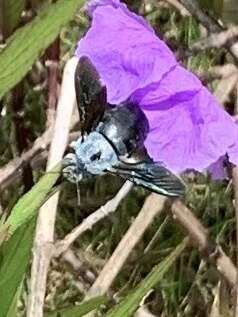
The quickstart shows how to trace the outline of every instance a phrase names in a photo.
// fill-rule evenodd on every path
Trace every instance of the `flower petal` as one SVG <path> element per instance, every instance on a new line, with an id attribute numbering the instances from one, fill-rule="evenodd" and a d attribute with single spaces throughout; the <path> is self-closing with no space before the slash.
<path id="1" fill-rule="evenodd" d="M 213 96 L 201 83 L 197 77 L 177 63 L 173 54 L 164 42 L 157 37 L 151 27 L 146 23 L 144 19 L 129 11 L 126 6 L 118 0 L 91 0 L 88 5 L 88 11 L 92 18 L 92 24 L 85 37 L 80 40 L 76 52 L 77 57 L 85 55 L 92 60 L 107 88 L 109 103 L 118 104 L 129 98 L 140 106 L 148 118 L 150 129 L 145 145 L 151 157 L 156 161 L 162 161 L 167 167 L 176 172 L 180 172 L 190 169 L 201 171 L 218 161 L 227 154 L 231 163 L 238 164 L 238 128 L 233 120 L 219 105 Z"/>
<path id="2" fill-rule="evenodd" d="M 133 99 L 138 101 L 142 109 L 148 118 L 150 126 L 150 132 L 146 140 L 145 145 L 152 158 L 156 161 L 162 161 L 169 168 L 174 171 L 179 172 L 191 169 L 202 171 L 227 153 L 228 155 L 232 154 L 232 158 L 237 157 L 238 151 L 234 151 L 237 143 L 237 127 L 232 118 L 220 107 L 215 99 L 209 91 L 201 85 L 200 81 L 191 73 L 180 66 L 178 66 L 164 77 L 157 85 L 153 85 L 155 89 L 148 89 L 140 92 L 142 98 L 138 100 L 136 91 Z"/>
<path id="3" fill-rule="evenodd" d="M 226 157 L 224 156 L 222 156 L 215 162 L 210 165 L 207 170 L 208 170 L 209 174 L 211 174 L 213 180 L 221 180 L 228 177 L 227 172 L 225 168 L 224 167 L 224 162 L 226 159 Z"/>
<path id="4" fill-rule="evenodd" d="M 113 1 L 114 5 L 97 6 L 90 10 L 93 18 L 91 27 L 85 36 L 78 44 L 76 55 L 79 57 L 85 55 L 89 57 L 99 72 L 102 79 L 107 87 L 108 95 L 108 101 L 113 104 L 123 102 L 136 90 L 144 87 L 154 82 L 158 82 L 168 71 L 176 65 L 176 61 L 174 56 L 165 43 L 158 38 L 151 27 L 141 18 L 130 12 L 125 5 L 121 4 L 116 5 L 118 1 Z M 108 3 L 111 1 L 103 1 L 103 3 Z"/>
<path id="5" fill-rule="evenodd" d="M 86 3 L 86 10 L 89 16 L 91 17 L 93 16 L 93 12 L 95 11 L 97 7 L 101 6 L 105 6 L 108 5 L 112 6 L 116 8 L 122 5 L 120 2 L 120 0 L 92 0 Z"/>

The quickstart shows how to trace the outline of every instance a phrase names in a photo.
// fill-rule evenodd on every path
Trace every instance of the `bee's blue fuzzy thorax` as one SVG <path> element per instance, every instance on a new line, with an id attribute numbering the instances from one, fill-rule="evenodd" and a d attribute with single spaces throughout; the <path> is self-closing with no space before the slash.
<path id="1" fill-rule="evenodd" d="M 80 138 L 75 142 L 71 145 L 75 153 L 71 153 L 65 156 L 63 164 L 63 174 L 69 181 L 74 182 L 80 181 L 83 178 L 87 177 L 91 175 L 102 175 L 119 161 L 113 148 L 110 144 L 104 137 L 104 136 L 97 132 L 91 132 L 88 136 L 85 136 L 82 142 L 82 138 Z"/>

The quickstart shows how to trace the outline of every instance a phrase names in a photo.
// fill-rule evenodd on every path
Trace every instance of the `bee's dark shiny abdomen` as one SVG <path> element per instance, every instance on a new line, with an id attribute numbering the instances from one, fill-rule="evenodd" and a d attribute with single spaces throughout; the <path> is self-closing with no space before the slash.
<path id="1" fill-rule="evenodd" d="M 143 148 L 145 139 L 149 131 L 149 127 L 148 122 L 146 117 L 142 111 L 138 106 L 131 103 L 126 103 L 119 106 L 107 109 L 100 123 L 97 128 L 97 131 L 104 135 L 112 145 L 113 145 L 119 156 L 128 156 L 137 149 Z"/>

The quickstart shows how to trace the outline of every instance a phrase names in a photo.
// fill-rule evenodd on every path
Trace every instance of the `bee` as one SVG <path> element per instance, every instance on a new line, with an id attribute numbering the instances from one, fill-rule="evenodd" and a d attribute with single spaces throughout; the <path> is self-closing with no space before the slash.
<path id="1" fill-rule="evenodd" d="M 148 121 L 145 115 L 138 105 L 129 100 L 117 105 L 112 105 L 107 102 L 107 90 L 101 79 L 97 70 L 89 58 L 83 55 L 78 62 L 75 73 L 75 86 L 77 106 L 79 111 L 81 135 L 78 140 L 71 145 L 72 151 L 65 156 L 63 160 L 63 174 L 65 178 L 74 183 L 78 184 L 81 180 L 108 173 L 119 176 L 132 182 L 137 185 L 141 186 L 150 191 L 167 196 L 179 196 L 184 194 L 185 190 L 185 186 L 181 178 L 170 171 L 160 162 L 156 162 L 149 156 L 145 147 L 144 142 L 149 132 L 149 126 Z"/>

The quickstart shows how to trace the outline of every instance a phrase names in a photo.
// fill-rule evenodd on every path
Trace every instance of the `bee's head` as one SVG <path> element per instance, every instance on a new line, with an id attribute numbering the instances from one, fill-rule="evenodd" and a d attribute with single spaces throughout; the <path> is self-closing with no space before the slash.
<path id="1" fill-rule="evenodd" d="M 78 161 L 76 155 L 73 153 L 68 153 L 64 158 L 62 164 L 63 165 L 62 172 L 64 178 L 73 183 L 77 183 L 81 181 L 83 177 L 84 172 L 84 168 L 82 164 Z"/>

